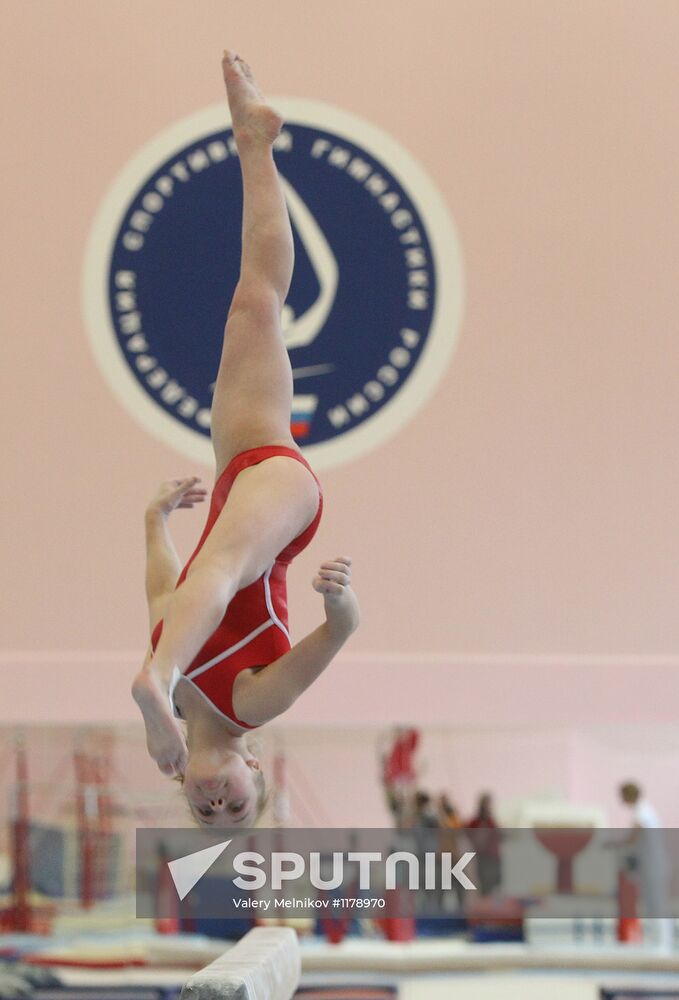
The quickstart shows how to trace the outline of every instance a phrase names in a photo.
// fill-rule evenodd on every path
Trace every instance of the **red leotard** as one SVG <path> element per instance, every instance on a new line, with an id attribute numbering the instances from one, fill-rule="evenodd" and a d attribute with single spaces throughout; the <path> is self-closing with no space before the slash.
<path id="1" fill-rule="evenodd" d="M 238 719 L 233 708 L 233 685 L 238 674 L 248 668 L 266 666 L 290 650 L 286 585 L 286 570 L 292 559 L 308 545 L 316 532 L 322 513 L 323 502 L 320 484 L 302 455 L 294 449 L 280 446 L 266 446 L 242 452 L 234 457 L 220 476 L 213 489 L 206 525 L 196 548 L 180 575 L 176 587 L 181 585 L 191 564 L 204 544 L 226 501 L 237 475 L 244 469 L 276 456 L 287 456 L 299 461 L 313 474 L 319 488 L 319 503 L 316 515 L 308 527 L 279 554 L 271 567 L 255 582 L 238 591 L 230 603 L 220 624 L 182 674 L 225 719 L 243 730 L 256 728 Z M 175 668 L 170 688 L 170 703 L 176 713 L 173 694 L 181 673 Z M 162 619 L 153 630 L 151 641 L 154 651 L 162 631 Z"/>

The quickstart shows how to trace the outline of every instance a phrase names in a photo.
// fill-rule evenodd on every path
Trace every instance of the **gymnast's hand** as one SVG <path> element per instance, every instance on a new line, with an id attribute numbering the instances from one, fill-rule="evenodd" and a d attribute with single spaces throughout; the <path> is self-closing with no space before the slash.
<path id="1" fill-rule="evenodd" d="M 340 630 L 347 635 L 354 631 L 358 626 L 360 617 L 358 601 L 351 585 L 351 559 L 347 557 L 336 557 L 336 559 L 322 564 L 312 583 L 314 590 L 323 595 L 327 621 L 332 628 Z"/>
<path id="2" fill-rule="evenodd" d="M 207 495 L 207 490 L 197 484 L 201 483 L 198 476 L 181 479 L 170 480 L 162 483 L 147 508 L 147 513 L 159 514 L 165 518 L 174 510 L 178 508 L 192 508 L 194 504 L 203 502 Z"/>

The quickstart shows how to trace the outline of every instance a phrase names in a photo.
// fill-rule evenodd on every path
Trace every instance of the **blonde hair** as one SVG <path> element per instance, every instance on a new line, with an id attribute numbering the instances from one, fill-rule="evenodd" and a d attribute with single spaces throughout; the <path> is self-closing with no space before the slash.
<path id="1" fill-rule="evenodd" d="M 257 793 L 257 800 L 255 810 L 255 818 L 258 822 L 264 812 L 268 803 L 269 797 L 268 791 L 264 774 L 262 770 L 258 768 L 253 775 L 253 779 Z"/>

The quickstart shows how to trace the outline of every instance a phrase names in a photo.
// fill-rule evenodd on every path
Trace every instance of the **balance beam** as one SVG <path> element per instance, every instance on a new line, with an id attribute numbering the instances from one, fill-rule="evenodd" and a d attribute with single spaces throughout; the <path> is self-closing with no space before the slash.
<path id="1" fill-rule="evenodd" d="M 262 927 L 251 930 L 235 945 L 220 957 L 189 978 L 182 990 L 181 1000 L 291 1000 L 298 986 L 301 972 L 300 952 L 296 932 L 290 928 Z"/>

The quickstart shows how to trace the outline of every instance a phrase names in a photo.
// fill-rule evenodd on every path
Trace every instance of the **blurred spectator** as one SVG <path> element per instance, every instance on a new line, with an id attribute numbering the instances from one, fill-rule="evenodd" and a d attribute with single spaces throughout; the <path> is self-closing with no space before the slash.
<path id="1" fill-rule="evenodd" d="M 654 918 L 646 922 L 651 937 L 656 945 L 663 950 L 670 950 L 673 946 L 673 921 L 669 917 L 669 887 L 671 868 L 660 820 L 656 810 L 644 796 L 641 788 L 636 782 L 628 781 L 620 786 L 619 792 L 622 802 L 631 809 L 633 832 L 622 843 L 633 847 L 639 874 L 639 888 L 647 918 Z"/>
<path id="2" fill-rule="evenodd" d="M 439 828 L 440 829 L 439 846 L 440 851 L 450 853 L 455 860 L 464 852 L 457 832 L 462 826 L 462 820 L 457 810 L 444 793 L 438 797 L 437 804 Z M 452 887 L 456 897 L 458 910 L 463 910 L 465 901 L 465 892 L 463 886 L 455 880 Z"/>
<path id="3" fill-rule="evenodd" d="M 421 789 L 416 791 L 412 799 L 413 809 L 413 831 L 415 835 L 416 854 L 420 865 L 420 870 L 424 869 L 426 856 L 428 852 L 436 851 L 438 834 L 432 832 L 438 830 L 439 822 L 432 798 L 428 793 Z M 442 895 L 440 887 L 433 891 L 428 890 L 421 886 L 419 904 L 423 913 L 432 916 L 439 915 Z"/>
<path id="4" fill-rule="evenodd" d="M 438 809 L 439 825 L 444 829 L 460 829 L 463 824 L 457 809 L 450 801 L 446 794 L 442 793 L 438 799 Z"/>
<path id="5" fill-rule="evenodd" d="M 416 827 L 428 829 L 439 829 L 439 820 L 430 795 L 426 792 L 420 790 L 415 793 L 414 800 L 415 824 Z"/>
<path id="6" fill-rule="evenodd" d="M 476 814 L 467 825 L 470 832 L 469 836 L 472 848 L 476 853 L 477 874 L 479 891 L 485 896 L 490 894 L 500 887 L 502 876 L 500 847 L 501 837 L 498 825 L 493 816 L 492 799 L 490 793 L 484 793 L 479 797 Z"/>
<path id="7" fill-rule="evenodd" d="M 462 821 L 457 810 L 445 794 L 441 794 L 437 801 L 438 826 L 441 832 L 440 841 L 440 850 L 456 854 L 459 850 L 459 838 L 456 833 L 462 826 Z"/>

